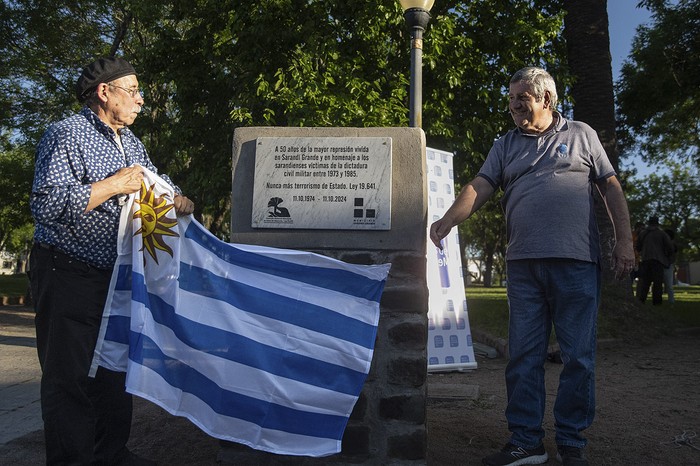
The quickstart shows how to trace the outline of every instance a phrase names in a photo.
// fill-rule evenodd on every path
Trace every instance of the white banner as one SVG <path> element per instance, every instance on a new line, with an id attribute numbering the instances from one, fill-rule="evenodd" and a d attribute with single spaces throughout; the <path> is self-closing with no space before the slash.
<path id="1" fill-rule="evenodd" d="M 474 354 L 472 338 L 469 324 L 458 235 L 456 226 L 449 235 L 443 239 L 443 251 L 436 247 L 428 237 L 427 254 L 427 283 L 429 291 L 428 332 L 428 368 L 429 372 L 475 369 L 477 365 Z M 426 148 L 428 180 L 428 229 L 434 220 L 438 220 L 452 204 L 455 198 L 454 185 L 453 154 L 435 149 Z"/>

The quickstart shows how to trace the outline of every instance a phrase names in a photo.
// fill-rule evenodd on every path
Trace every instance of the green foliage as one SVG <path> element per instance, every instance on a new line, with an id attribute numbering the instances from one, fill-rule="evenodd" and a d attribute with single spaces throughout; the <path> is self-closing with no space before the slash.
<path id="1" fill-rule="evenodd" d="M 23 233 L 19 230 L 31 224 L 32 220 L 29 208 L 29 194 L 31 190 L 33 175 L 33 159 L 26 147 L 18 146 L 5 149 L 0 148 L 0 202 L 0 250 L 21 251 L 25 248 L 22 244 Z M 13 233 L 15 233 L 13 242 Z"/>
<path id="2" fill-rule="evenodd" d="M 74 94 L 75 81 L 81 70 L 94 56 L 109 53 L 111 36 L 116 26 L 112 13 L 118 9 L 96 1 L 80 1 L 14 0 L 3 2 L 0 11 L 0 52 L 3 58 L 3 65 L 0 70 L 0 100 L 9 111 L 10 118 L 2 121 L 2 133 L 12 129 L 12 136 L 31 145 L 36 143 L 48 123 L 66 116 L 78 107 Z"/>
<path id="3" fill-rule="evenodd" d="M 458 184 L 463 184 L 473 178 L 486 156 L 494 140 L 513 127 L 507 104 L 507 89 L 510 78 L 515 71 L 527 65 L 537 65 L 547 67 L 563 85 L 567 80 L 561 65 L 565 60 L 564 44 L 561 34 L 563 23 L 563 12 L 558 1 L 532 1 L 478 0 L 474 1 L 439 4 L 432 10 L 433 17 L 425 40 L 424 61 L 424 102 L 423 119 L 429 145 L 456 153 L 455 164 Z"/>
<path id="4" fill-rule="evenodd" d="M 156 166 L 171 176 L 196 203 L 198 213 L 210 220 L 212 232 L 225 237 L 230 206 L 231 141 L 234 127 L 244 125 L 323 126 L 401 126 L 407 124 L 410 53 L 409 35 L 397 0 L 345 2 L 326 0 L 214 0 L 151 2 L 136 0 L 86 1 L 82 0 L 32 1 L 3 2 L 1 51 L 7 63 L 0 72 L 0 110 L 14 118 L 2 120 L 3 130 L 12 132 L 14 139 L 34 146 L 47 124 L 77 109 L 72 86 L 82 67 L 96 57 L 115 53 L 133 61 L 146 92 L 146 109 L 132 128 L 143 140 Z M 457 179 L 463 183 L 475 173 L 494 138 L 511 126 L 503 93 L 512 72 L 527 64 L 542 64 L 556 70 L 562 57 L 561 13 L 556 2 L 548 0 L 479 0 L 435 5 L 424 43 L 424 120 L 429 146 L 457 152 Z"/>
<path id="5" fill-rule="evenodd" d="M 622 65 L 621 80 L 617 84 L 617 95 L 623 139 L 627 153 L 639 149 L 644 160 L 651 162 L 665 161 L 669 157 L 684 161 L 695 159 L 699 164 L 700 133 L 697 128 L 700 117 L 700 16 L 700 0 L 681 0 L 674 2 L 648 0 L 640 3 L 652 11 L 653 21 L 649 26 L 640 26 L 634 39 L 630 58 Z"/>
<path id="6" fill-rule="evenodd" d="M 345 2 L 318 1 L 308 3 L 304 9 L 304 17 L 314 17 L 314 21 L 302 23 L 299 27 L 302 31 L 284 53 L 287 58 L 287 64 L 270 74 L 261 74 L 257 81 L 257 99 L 267 104 L 268 108 L 264 115 L 267 124 L 282 124 L 290 126 L 394 126 L 406 123 L 407 82 L 400 57 L 407 57 L 401 46 L 402 21 L 398 2 L 386 1 L 375 4 L 373 9 L 349 7 Z"/>
<path id="7" fill-rule="evenodd" d="M 652 174 L 641 180 L 632 180 L 628 183 L 627 196 L 632 223 L 640 222 L 646 222 L 649 216 L 655 215 L 659 217 L 664 228 L 672 228 L 676 233 L 676 242 L 679 247 L 678 261 L 700 259 L 700 172 L 697 167 L 688 166 L 675 162 L 669 162 L 667 171 Z"/>
<path id="8" fill-rule="evenodd" d="M 23 225 L 12 230 L 7 240 L 4 245 L 4 251 L 8 253 L 17 255 L 21 260 L 25 260 L 28 256 L 30 250 L 33 243 L 34 225 L 32 222 L 28 222 Z"/>
<path id="9" fill-rule="evenodd" d="M 480 270 L 484 270 L 483 282 L 486 287 L 491 286 L 493 282 L 500 283 L 499 278 L 503 278 L 505 274 L 506 228 L 503 210 L 500 204 L 502 193 L 498 192 L 481 207 L 469 220 L 459 225 L 459 233 L 461 242 L 466 246 L 470 259 L 475 260 L 480 264 Z M 498 276 L 494 278 L 494 272 Z"/>

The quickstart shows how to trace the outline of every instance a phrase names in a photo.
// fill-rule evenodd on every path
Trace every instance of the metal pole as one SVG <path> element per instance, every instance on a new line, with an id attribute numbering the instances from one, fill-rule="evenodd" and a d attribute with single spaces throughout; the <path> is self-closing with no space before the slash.
<path id="1" fill-rule="evenodd" d="M 428 11 L 420 8 L 411 8 L 404 11 L 404 15 L 411 37 L 411 59 L 410 82 L 409 119 L 409 126 L 414 127 L 421 127 L 422 123 L 422 62 L 423 34 L 427 26 L 430 19 L 430 15 Z"/>
<path id="2" fill-rule="evenodd" d="M 410 93 L 409 127 L 422 127 L 422 58 L 423 36 L 423 29 L 419 27 L 412 28 L 411 55 Z"/>

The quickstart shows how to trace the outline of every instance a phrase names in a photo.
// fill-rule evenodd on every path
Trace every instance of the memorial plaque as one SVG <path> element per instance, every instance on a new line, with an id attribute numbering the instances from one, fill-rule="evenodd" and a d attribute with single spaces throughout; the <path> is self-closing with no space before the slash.
<path id="1" fill-rule="evenodd" d="M 344 229 L 353 230 L 389 230 L 391 226 L 392 142 L 390 137 L 259 137 L 256 142 L 254 185 L 251 227 L 256 228 Z"/>

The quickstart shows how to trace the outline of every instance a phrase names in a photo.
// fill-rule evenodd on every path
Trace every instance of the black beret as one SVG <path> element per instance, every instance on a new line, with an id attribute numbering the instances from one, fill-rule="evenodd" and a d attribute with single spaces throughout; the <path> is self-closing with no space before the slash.
<path id="1" fill-rule="evenodd" d="M 76 95 L 79 101 L 83 102 L 87 93 L 101 83 L 107 83 L 122 77 L 136 74 L 132 65 L 122 58 L 113 57 L 101 58 L 84 68 L 81 75 L 78 79 L 76 85 Z"/>

